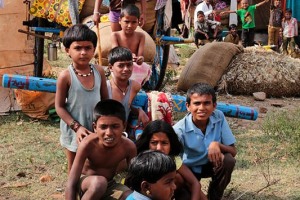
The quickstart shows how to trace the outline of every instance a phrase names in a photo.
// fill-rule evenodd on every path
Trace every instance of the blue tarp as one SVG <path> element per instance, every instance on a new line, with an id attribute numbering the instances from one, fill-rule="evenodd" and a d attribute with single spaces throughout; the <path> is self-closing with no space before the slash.
<path id="1" fill-rule="evenodd" d="M 286 0 L 286 8 L 288 8 L 292 9 L 292 16 L 298 20 L 299 22 L 300 20 L 300 0 Z"/>

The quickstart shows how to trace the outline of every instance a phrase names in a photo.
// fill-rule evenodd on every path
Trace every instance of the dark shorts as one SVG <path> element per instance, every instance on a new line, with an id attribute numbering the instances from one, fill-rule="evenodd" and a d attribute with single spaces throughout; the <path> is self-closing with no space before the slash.
<path id="1" fill-rule="evenodd" d="M 108 183 L 108 185 L 105 193 L 101 199 L 104 200 L 117 200 L 121 198 L 124 192 L 130 190 L 128 187 L 120 183 L 118 183 L 114 180 L 110 180 Z M 84 193 L 81 189 L 81 187 L 82 183 L 85 178 L 89 177 L 89 175 L 82 175 L 80 179 L 78 185 L 78 189 L 80 198 L 80 200 Z"/>

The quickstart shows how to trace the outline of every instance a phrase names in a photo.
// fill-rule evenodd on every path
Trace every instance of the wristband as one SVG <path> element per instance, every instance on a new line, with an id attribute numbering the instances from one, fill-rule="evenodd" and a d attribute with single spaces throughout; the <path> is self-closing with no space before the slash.
<path id="1" fill-rule="evenodd" d="M 99 12 L 95 12 L 92 14 L 96 14 L 101 15 L 101 13 Z"/>
<path id="2" fill-rule="evenodd" d="M 77 131 L 81 125 L 78 121 L 74 120 L 70 123 L 69 127 L 74 131 L 77 132 Z"/>

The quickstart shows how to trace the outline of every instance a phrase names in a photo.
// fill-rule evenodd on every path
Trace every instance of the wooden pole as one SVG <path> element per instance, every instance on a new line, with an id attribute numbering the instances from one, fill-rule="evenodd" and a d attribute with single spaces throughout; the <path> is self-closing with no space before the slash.
<path id="1" fill-rule="evenodd" d="M 98 63 L 101 67 L 102 65 L 102 59 L 101 44 L 100 33 L 99 22 L 96 26 L 97 30 L 98 42 L 98 62 L 100 63 Z"/>

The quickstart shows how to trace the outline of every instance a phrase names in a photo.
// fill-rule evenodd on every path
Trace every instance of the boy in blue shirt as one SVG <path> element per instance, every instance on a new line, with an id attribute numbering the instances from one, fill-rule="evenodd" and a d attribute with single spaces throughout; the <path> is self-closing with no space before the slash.
<path id="1" fill-rule="evenodd" d="M 197 83 L 190 88 L 187 93 L 186 106 L 189 113 L 182 119 L 178 122 L 173 127 L 184 147 L 183 155 L 182 156 L 183 163 L 189 167 L 198 180 L 202 178 L 212 177 L 208 191 L 208 199 L 222 199 L 224 191 L 231 179 L 231 175 L 235 164 L 235 156 L 237 152 L 234 144 L 236 140 L 222 112 L 216 109 L 216 97 L 214 89 L 210 85 L 203 83 Z"/>

